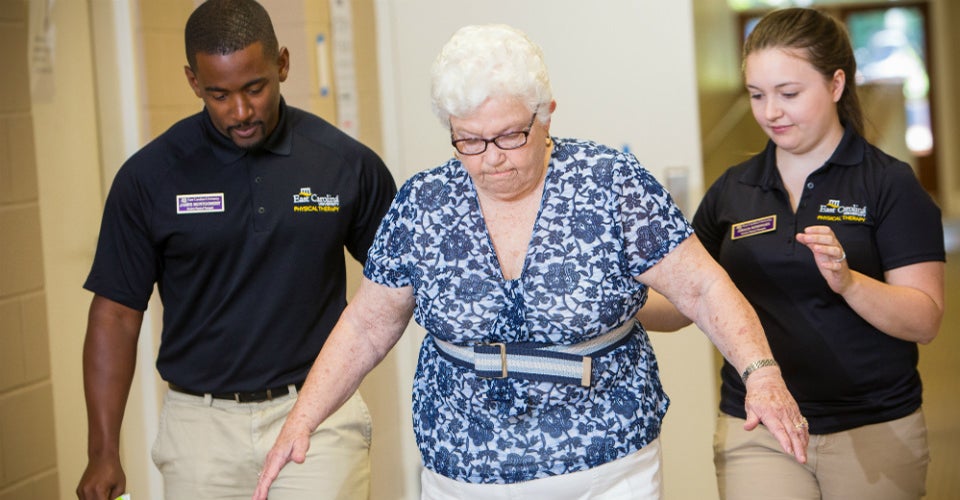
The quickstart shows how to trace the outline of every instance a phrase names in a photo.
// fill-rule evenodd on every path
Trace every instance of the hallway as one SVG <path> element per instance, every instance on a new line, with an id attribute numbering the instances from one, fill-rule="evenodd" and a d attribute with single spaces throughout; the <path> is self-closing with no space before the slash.
<path id="1" fill-rule="evenodd" d="M 947 500 L 960 499 L 960 476 L 958 466 L 960 462 L 960 401 L 957 386 L 960 379 L 960 293 L 960 220 L 945 221 L 947 255 L 946 276 L 946 302 L 944 318 L 939 335 L 931 344 L 920 347 L 920 369 L 924 384 L 924 409 L 928 427 L 928 437 L 932 459 L 928 473 L 926 500 Z"/>

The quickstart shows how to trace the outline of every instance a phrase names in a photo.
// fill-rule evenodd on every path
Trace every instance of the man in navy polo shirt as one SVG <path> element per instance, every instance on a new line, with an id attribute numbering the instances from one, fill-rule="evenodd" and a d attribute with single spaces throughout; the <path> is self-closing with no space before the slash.
<path id="1" fill-rule="evenodd" d="M 182 120 L 131 157 L 118 172 L 106 202 L 97 251 L 85 288 L 93 292 L 84 349 L 84 381 L 89 423 L 88 465 L 76 492 L 81 499 L 114 499 L 126 490 L 119 454 L 119 432 L 134 370 L 136 347 L 144 311 L 156 283 L 164 308 L 162 337 L 157 360 L 158 373 L 169 383 L 152 457 L 163 475 L 167 498 L 245 498 L 253 493 L 260 466 L 296 398 L 297 391 L 347 301 L 343 247 L 362 263 L 374 234 L 395 193 L 396 184 L 379 156 L 319 117 L 286 105 L 279 90 L 289 70 L 289 53 L 278 44 L 268 13 L 253 0 L 208 0 L 195 10 L 185 26 L 188 83 L 204 104 L 204 110 Z M 321 490 L 326 498 L 365 498 L 368 493 L 370 420 L 363 402 L 356 393 L 338 414 L 314 433 L 306 466 L 284 470 L 270 498 L 314 498 Z"/>

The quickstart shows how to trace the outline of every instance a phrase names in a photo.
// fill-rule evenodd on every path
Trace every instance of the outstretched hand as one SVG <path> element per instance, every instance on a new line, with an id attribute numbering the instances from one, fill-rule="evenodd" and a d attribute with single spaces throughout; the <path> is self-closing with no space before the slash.
<path id="1" fill-rule="evenodd" d="M 304 463 L 310 444 L 310 431 L 294 430 L 294 425 L 288 420 L 267 456 L 263 467 L 258 475 L 258 483 L 252 498 L 254 500 L 266 500 L 271 485 L 278 476 L 282 468 L 291 461 L 300 464 Z"/>
<path id="2" fill-rule="evenodd" d="M 792 455 L 801 463 L 806 463 L 806 450 L 809 439 L 809 433 L 807 421 L 800 412 L 798 406 L 786 387 L 778 370 L 772 367 L 759 370 L 751 374 L 746 385 L 747 391 L 745 400 L 746 420 L 743 428 L 749 432 L 762 423 L 776 438 L 785 452 Z"/>

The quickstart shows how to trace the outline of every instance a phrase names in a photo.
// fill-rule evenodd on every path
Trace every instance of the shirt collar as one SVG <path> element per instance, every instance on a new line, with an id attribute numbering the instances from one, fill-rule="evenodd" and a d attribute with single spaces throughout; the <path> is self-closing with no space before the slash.
<path id="1" fill-rule="evenodd" d="M 239 147 L 228 137 L 222 134 L 214 125 L 205 107 L 203 112 L 203 128 L 216 157 L 225 164 L 234 162 L 246 155 L 249 151 Z M 285 100 L 281 97 L 280 101 L 279 118 L 277 125 L 261 146 L 262 150 L 278 155 L 289 156 L 292 150 L 292 137 Z"/>
<path id="2" fill-rule="evenodd" d="M 827 162 L 827 164 L 831 164 L 845 166 L 854 166 L 862 163 L 865 153 L 865 141 L 849 124 L 845 128 L 843 137 L 835 151 Z"/>
<path id="3" fill-rule="evenodd" d="M 740 178 L 742 183 L 761 187 L 765 189 L 775 189 L 781 185 L 780 177 L 776 167 L 776 145 L 769 139 L 759 161 L 752 163 L 743 173 Z M 841 166 L 854 166 L 862 163 L 865 151 L 864 140 L 850 125 L 845 125 L 844 134 L 839 144 L 824 166 L 834 165 Z"/>

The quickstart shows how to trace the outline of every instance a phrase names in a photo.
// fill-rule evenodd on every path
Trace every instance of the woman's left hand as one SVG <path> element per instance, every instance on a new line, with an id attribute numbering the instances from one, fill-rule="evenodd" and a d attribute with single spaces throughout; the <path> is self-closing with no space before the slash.
<path id="1" fill-rule="evenodd" d="M 809 439 L 808 422 L 802 415 L 795 401 L 788 391 L 778 369 L 771 367 L 752 372 L 746 384 L 747 393 L 745 400 L 746 419 L 744 430 L 751 431 L 761 423 L 772 433 L 786 453 L 794 455 L 798 462 L 806 463 L 806 450 Z"/>
<path id="2" fill-rule="evenodd" d="M 835 293 L 842 294 L 849 287 L 853 280 L 847 261 L 847 255 L 836 235 L 829 226 L 807 226 L 803 232 L 796 235 L 797 241 L 805 245 L 812 251 L 818 268 L 830 287 Z"/>
<path id="3" fill-rule="evenodd" d="M 258 483 L 252 498 L 254 500 L 266 500 L 271 485 L 278 476 L 282 468 L 291 461 L 301 464 L 305 461 L 310 444 L 310 434 L 309 429 L 297 426 L 288 419 L 274 445 L 267 456 L 263 467 L 258 474 Z"/>

